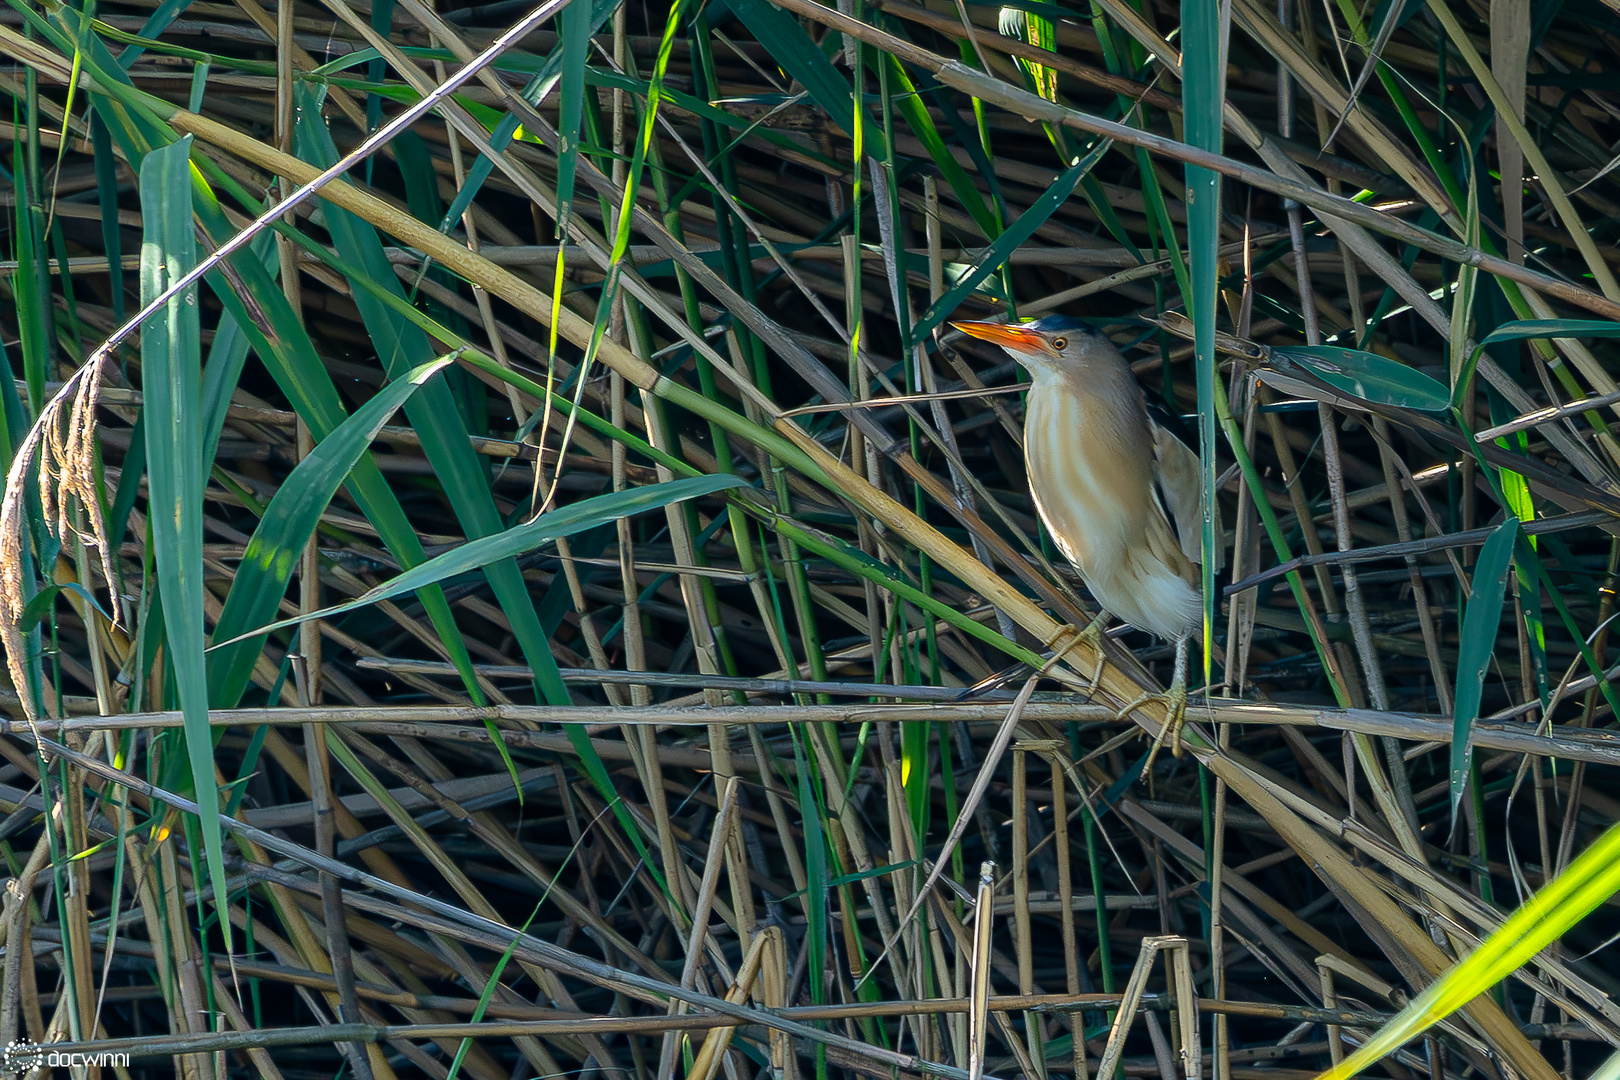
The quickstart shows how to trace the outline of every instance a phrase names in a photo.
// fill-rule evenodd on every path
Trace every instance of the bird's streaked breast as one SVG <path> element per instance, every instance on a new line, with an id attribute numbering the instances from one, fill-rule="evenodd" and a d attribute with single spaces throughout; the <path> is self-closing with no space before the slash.
<path id="1" fill-rule="evenodd" d="M 1172 639 L 1187 635 L 1198 620 L 1202 601 L 1190 582 L 1194 574 L 1153 494 L 1153 451 L 1145 417 L 1133 424 L 1141 407 L 1134 386 L 1110 387 L 1107 382 L 1082 390 L 1065 385 L 1060 378 L 1038 379 L 1029 396 L 1024 434 L 1026 461 L 1036 506 L 1054 540 L 1105 608 L 1132 625 Z"/>

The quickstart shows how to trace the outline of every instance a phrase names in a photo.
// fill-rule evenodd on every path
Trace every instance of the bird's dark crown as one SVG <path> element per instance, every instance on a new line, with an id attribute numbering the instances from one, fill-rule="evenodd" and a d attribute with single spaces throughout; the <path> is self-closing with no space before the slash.
<path id="1" fill-rule="evenodd" d="M 1026 325 L 1031 329 L 1041 333 L 1051 333 L 1060 331 L 1096 333 L 1094 327 L 1086 320 L 1067 315 L 1051 314 Z"/>

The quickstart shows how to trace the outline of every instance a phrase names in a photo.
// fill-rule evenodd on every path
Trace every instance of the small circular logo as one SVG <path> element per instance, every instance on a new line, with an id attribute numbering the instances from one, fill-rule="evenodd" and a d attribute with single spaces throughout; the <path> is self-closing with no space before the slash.
<path id="1" fill-rule="evenodd" d="M 6 1045 L 0 1052 L 0 1072 L 20 1072 L 37 1068 L 44 1064 L 44 1049 L 25 1038 Z"/>

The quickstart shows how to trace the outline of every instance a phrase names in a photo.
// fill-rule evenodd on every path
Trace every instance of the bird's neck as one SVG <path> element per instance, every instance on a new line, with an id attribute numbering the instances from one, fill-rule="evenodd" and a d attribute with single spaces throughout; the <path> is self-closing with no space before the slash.
<path id="1" fill-rule="evenodd" d="M 1126 367 L 1114 372 L 1100 365 L 1081 376 L 1073 372 L 1045 370 L 1035 373 L 1026 408 L 1025 454 L 1032 472 L 1084 451 L 1088 460 L 1130 460 L 1145 463 L 1151 460 L 1152 448 L 1142 404 L 1141 390 Z"/>
<path id="2" fill-rule="evenodd" d="M 1055 367 L 1043 367 L 1032 373 L 1031 408 L 1037 399 L 1065 398 L 1071 400 L 1095 422 L 1122 422 L 1126 415 L 1141 411 L 1139 386 L 1129 368 L 1122 364 L 1091 364 L 1082 371 L 1068 370 Z"/>

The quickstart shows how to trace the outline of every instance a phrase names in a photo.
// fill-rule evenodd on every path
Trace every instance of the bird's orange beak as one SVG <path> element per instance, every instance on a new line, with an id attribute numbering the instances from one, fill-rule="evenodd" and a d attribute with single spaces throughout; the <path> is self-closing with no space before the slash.
<path id="1" fill-rule="evenodd" d="M 950 322 L 952 327 L 968 335 L 1020 352 L 1030 353 L 1044 348 L 1044 341 L 1037 332 L 1023 325 L 981 321 Z"/>

